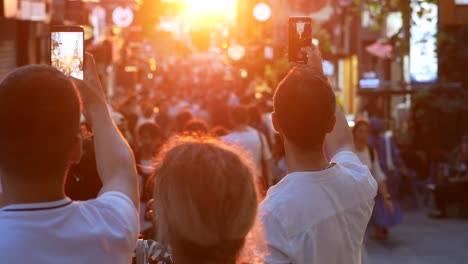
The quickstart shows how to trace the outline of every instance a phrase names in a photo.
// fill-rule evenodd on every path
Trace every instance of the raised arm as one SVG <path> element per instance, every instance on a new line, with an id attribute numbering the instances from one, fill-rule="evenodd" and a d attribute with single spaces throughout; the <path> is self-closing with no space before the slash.
<path id="1" fill-rule="evenodd" d="M 327 135 L 325 143 L 328 153 L 330 157 L 334 157 L 338 152 L 345 150 L 352 150 L 353 143 L 353 139 L 352 134 L 344 114 L 340 107 L 339 107 L 337 103 L 335 113 L 336 119 L 336 123 L 332 132 Z M 312 47 L 313 48 L 308 48 L 302 51 L 306 52 L 308 59 L 308 65 L 312 67 L 323 74 L 323 62 L 321 54 L 318 48 Z"/>
<path id="2" fill-rule="evenodd" d="M 137 175 L 134 158 L 131 149 L 112 120 L 100 82 L 97 73 L 93 56 L 87 53 L 85 58 L 86 62 L 85 81 L 74 80 L 80 92 L 83 103 L 83 112 L 88 121 L 91 122 L 93 129 L 97 169 L 103 185 L 100 194 L 107 192 L 114 191 L 121 192 L 129 197 L 138 209 L 139 205 Z"/>
<path id="3" fill-rule="evenodd" d="M 340 107 L 337 104 L 335 113 L 336 121 L 335 126 L 331 133 L 329 133 L 326 137 L 325 145 L 331 157 L 335 157 L 334 156 L 341 151 L 347 150 L 351 151 L 353 144 L 353 139 L 352 134 L 344 114 Z"/>

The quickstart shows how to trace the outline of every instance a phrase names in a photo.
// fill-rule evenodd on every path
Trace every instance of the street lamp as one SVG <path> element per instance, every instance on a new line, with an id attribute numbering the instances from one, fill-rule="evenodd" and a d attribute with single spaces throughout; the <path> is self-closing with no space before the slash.
<path id="1" fill-rule="evenodd" d="M 264 22 L 270 19 L 272 11 L 269 5 L 265 3 L 260 3 L 256 5 L 255 6 L 253 10 L 253 14 L 256 20 L 262 22 Z"/>

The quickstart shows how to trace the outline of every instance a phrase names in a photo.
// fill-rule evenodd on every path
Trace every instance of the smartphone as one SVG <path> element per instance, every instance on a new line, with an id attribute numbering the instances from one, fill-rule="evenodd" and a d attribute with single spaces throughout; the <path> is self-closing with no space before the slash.
<path id="1" fill-rule="evenodd" d="M 301 49 L 305 47 L 312 47 L 312 29 L 311 25 L 312 21 L 310 17 L 290 17 L 288 21 L 288 43 L 289 41 L 288 50 L 288 58 L 290 62 L 294 62 L 302 64 L 307 64 L 307 57 L 305 53 L 301 52 Z"/>
<path id="2" fill-rule="evenodd" d="M 84 76 L 84 29 L 80 26 L 53 26 L 50 35 L 50 62 L 52 66 L 60 70 L 67 76 L 83 80 Z"/>

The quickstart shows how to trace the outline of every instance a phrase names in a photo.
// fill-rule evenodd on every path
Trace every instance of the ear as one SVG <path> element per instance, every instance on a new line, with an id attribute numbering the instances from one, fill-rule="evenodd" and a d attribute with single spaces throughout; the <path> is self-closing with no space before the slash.
<path id="1" fill-rule="evenodd" d="M 330 120 L 328 125 L 327 128 L 327 133 L 331 133 L 333 130 L 335 126 L 336 120 L 336 115 L 334 114 Z"/>
<path id="2" fill-rule="evenodd" d="M 82 138 L 80 134 L 77 134 L 73 144 L 72 147 L 72 149 L 70 161 L 71 164 L 76 164 L 80 162 L 83 150 L 82 149 Z"/>
<path id="3" fill-rule="evenodd" d="M 277 116 L 275 112 L 272 112 L 272 120 L 274 131 L 279 134 L 282 134 L 282 132 L 281 128 L 277 119 Z"/>

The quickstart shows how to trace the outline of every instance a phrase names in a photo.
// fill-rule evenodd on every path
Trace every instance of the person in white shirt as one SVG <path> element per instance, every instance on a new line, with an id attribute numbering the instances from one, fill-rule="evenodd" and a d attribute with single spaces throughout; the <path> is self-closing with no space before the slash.
<path id="1" fill-rule="evenodd" d="M 351 133 L 341 109 L 337 106 L 334 94 L 321 69 L 321 57 L 318 50 L 307 49 L 309 63 L 292 69 L 278 87 L 274 97 L 274 110 L 272 118 L 275 129 L 284 139 L 288 175 L 269 190 L 265 200 L 261 203 L 259 217 L 264 230 L 268 249 L 263 258 L 265 263 L 322 263 L 333 264 L 338 263 L 349 264 L 362 263 L 361 252 L 365 231 L 371 215 L 377 189 L 377 185 L 366 166 L 362 164 L 352 151 L 353 141 Z M 324 152 L 324 145 L 332 160 L 328 160 Z"/>
<path id="2" fill-rule="evenodd" d="M 2 148 L 0 155 L 0 167 L 2 178 L 4 207 L 0 208 L 0 254 L 2 263 L 131 263 L 133 253 L 138 235 L 138 210 L 139 204 L 135 163 L 130 148 L 117 129 L 108 110 L 92 56 L 86 53 L 85 81 L 73 80 L 75 84 L 58 70 L 46 65 L 32 65 L 19 68 L 10 73 L 0 84 L 0 144 Z M 97 168 L 103 185 L 98 198 L 82 202 L 71 201 L 64 193 L 65 175 L 70 165 L 79 161 L 81 153 L 81 137 L 79 129 L 81 101 L 76 89 L 79 88 L 85 116 L 93 127 Z"/>
<path id="3" fill-rule="evenodd" d="M 374 231 L 373 236 L 375 239 L 382 240 L 387 238 L 388 234 L 388 228 L 402 221 L 402 213 L 399 205 L 397 201 L 392 199 L 386 183 L 386 177 L 379 164 L 379 158 L 377 153 L 368 143 L 370 132 L 370 124 L 364 119 L 358 119 L 355 123 L 352 131 L 353 135 L 354 143 L 353 151 L 358 157 L 362 163 L 368 167 L 372 175 L 378 184 L 379 195 L 375 198 L 375 204 L 371 220 L 371 225 L 374 226 Z"/>
<path id="4" fill-rule="evenodd" d="M 230 116 L 233 127 L 233 131 L 229 134 L 223 137 L 222 140 L 227 143 L 235 145 L 246 151 L 256 170 L 256 176 L 259 178 L 263 178 L 267 186 L 262 186 L 266 188 L 272 185 L 271 168 L 265 165 L 271 160 L 272 156 L 268 143 L 265 137 L 262 133 L 248 125 L 249 121 L 249 115 L 247 107 L 241 105 L 239 106 L 233 106 L 230 112 Z"/>

